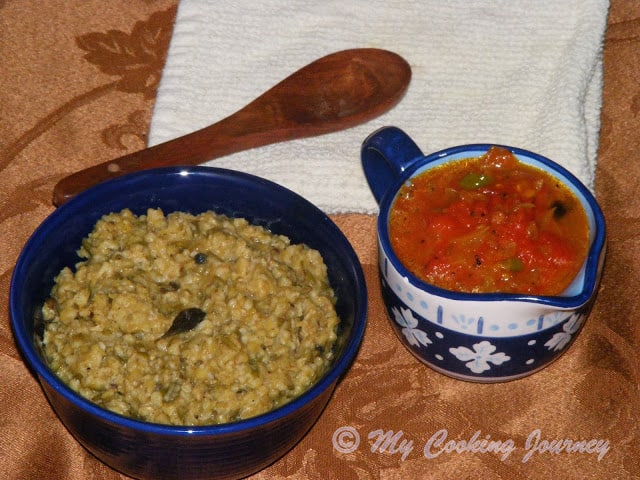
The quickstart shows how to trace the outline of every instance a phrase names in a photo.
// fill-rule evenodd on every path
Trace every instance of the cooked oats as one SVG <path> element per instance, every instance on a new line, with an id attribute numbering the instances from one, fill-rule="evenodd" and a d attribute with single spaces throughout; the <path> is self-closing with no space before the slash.
<path id="1" fill-rule="evenodd" d="M 88 399 L 112 411 L 149 422 L 180 425 L 200 425 L 226 423 L 267 412 L 302 394 L 324 374 L 333 358 L 339 320 L 335 310 L 335 298 L 327 277 L 327 269 L 319 252 L 239 218 L 232 218 L 211 212 L 194 215 L 183 212 L 164 213 L 156 208 L 138 217 L 127 209 L 101 218 L 77 252 L 83 260 L 72 269 L 62 269 L 43 308 L 44 323 L 43 348 L 49 366 L 67 385 Z M 204 312 L 167 334 L 176 317 L 188 309 Z"/>

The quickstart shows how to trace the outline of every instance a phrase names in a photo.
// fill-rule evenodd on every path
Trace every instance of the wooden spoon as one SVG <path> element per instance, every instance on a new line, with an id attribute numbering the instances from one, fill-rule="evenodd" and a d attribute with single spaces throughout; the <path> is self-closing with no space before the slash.
<path id="1" fill-rule="evenodd" d="M 364 48 L 340 51 L 321 58 L 302 68 L 235 113 L 212 125 L 186 135 L 83 170 L 62 179 L 54 188 L 53 203 L 58 206 L 85 189 L 103 181 L 131 172 L 152 168 L 175 165 L 194 165 L 236 152 L 277 142 L 323 134 L 354 126 L 367 121 L 389 110 L 403 97 L 411 78 L 411 69 L 408 63 L 397 54 L 382 49 Z"/>

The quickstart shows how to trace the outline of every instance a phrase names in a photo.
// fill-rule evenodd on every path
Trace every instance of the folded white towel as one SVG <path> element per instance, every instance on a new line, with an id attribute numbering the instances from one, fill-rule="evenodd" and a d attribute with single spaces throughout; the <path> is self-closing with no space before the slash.
<path id="1" fill-rule="evenodd" d="M 360 146 L 365 137 L 380 126 L 395 125 L 408 132 L 425 153 L 463 143 L 501 143 L 533 150 L 561 163 L 592 188 L 597 156 L 602 84 L 602 46 L 609 3 L 605 0 L 448 0 L 349 0 L 299 1 L 265 0 L 180 0 L 175 28 L 151 124 L 150 144 L 156 144 L 204 127 L 233 113 L 297 69 L 326 54 L 348 48 L 371 47 L 387 49 L 402 55 L 412 66 L 413 80 L 403 100 L 391 111 L 363 125 L 340 132 L 263 147 L 217 159 L 207 164 L 249 172 L 275 181 L 299 193 L 328 213 L 351 212 L 374 213 L 378 211 L 360 165 Z"/>

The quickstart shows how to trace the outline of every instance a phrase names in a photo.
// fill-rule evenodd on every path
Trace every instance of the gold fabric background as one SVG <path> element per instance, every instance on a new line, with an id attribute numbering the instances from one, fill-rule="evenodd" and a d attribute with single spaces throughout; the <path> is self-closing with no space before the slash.
<path id="1" fill-rule="evenodd" d="M 370 314 L 364 344 L 353 366 L 318 423 L 293 451 L 254 478 L 307 479 L 444 478 L 528 479 L 569 478 L 616 479 L 640 478 L 638 432 L 640 366 L 639 345 L 640 285 L 640 158 L 640 2 L 612 0 L 606 37 L 604 101 L 596 192 L 608 221 L 609 251 L 598 300 L 582 334 L 561 359 L 530 378 L 497 385 L 477 385 L 449 379 L 419 364 L 396 340 L 383 310 L 376 280 L 375 217 L 352 214 L 333 217 L 354 245 L 363 264 L 369 286 Z M 125 479 L 91 456 L 69 434 L 52 411 L 35 379 L 28 373 L 14 345 L 6 305 L 13 266 L 28 236 L 53 209 L 50 196 L 55 182 L 73 171 L 144 147 L 156 91 L 171 34 L 177 0 L 57 0 L 39 1 L 0 0 L 0 293 L 4 307 L 0 314 L 0 479 Z M 505 458 L 496 453 L 453 452 L 426 459 L 422 450 L 437 432 L 446 430 L 448 440 L 469 440 L 477 431 L 480 438 L 514 442 L 515 450 Z M 545 440 L 567 439 L 608 441 L 608 451 L 599 459 L 595 453 L 536 453 L 527 458 L 526 439 L 538 429 Z M 360 446 L 352 453 L 340 453 L 332 444 L 333 433 L 343 426 L 353 427 L 360 435 Z M 398 442 L 413 442 L 411 452 L 394 452 L 375 443 L 376 430 L 397 435 Z"/>

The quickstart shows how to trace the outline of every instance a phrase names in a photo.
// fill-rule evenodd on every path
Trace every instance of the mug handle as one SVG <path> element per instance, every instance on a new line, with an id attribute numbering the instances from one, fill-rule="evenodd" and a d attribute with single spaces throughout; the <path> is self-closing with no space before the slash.
<path id="1" fill-rule="evenodd" d="M 367 181 L 376 201 L 380 204 L 385 194 L 390 188 L 401 176 L 403 172 L 417 160 L 424 156 L 421 150 L 405 132 L 393 126 L 379 128 L 365 139 L 361 148 L 361 161 Z"/>

